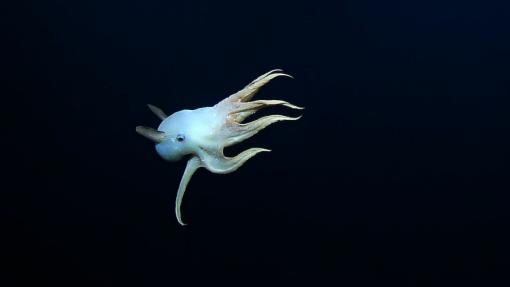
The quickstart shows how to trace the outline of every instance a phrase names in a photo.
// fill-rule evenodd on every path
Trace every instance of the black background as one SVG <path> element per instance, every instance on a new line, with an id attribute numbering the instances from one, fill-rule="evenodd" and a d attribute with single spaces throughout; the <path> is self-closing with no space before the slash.
<path id="1" fill-rule="evenodd" d="M 472 283 L 482 286 L 503 286 L 507 278 L 509 254 L 509 169 L 510 23 L 508 6 L 484 1 L 293 1 L 220 3 L 215 1 L 33 1 L 7 10 L 4 61 L 7 91 L 2 94 L 4 170 L 0 206 L 2 225 L 2 286 L 172 286 L 200 281 L 244 284 L 255 281 L 333 281 L 346 285 L 460 286 Z M 178 226 L 173 213 L 175 193 L 186 162 L 167 163 L 157 156 L 151 143 L 134 133 L 135 125 L 157 126 L 159 122 L 145 106 L 150 102 L 168 112 L 213 105 L 272 68 L 282 68 L 296 79 L 276 79 L 261 90 L 256 99 L 281 99 L 306 107 L 303 118 L 296 122 L 277 123 L 226 153 L 233 155 L 249 147 L 266 147 L 274 151 L 256 156 L 233 174 L 219 175 L 200 169 L 191 181 L 182 208 L 187 227 Z M 296 111 L 275 108 L 264 113 L 300 114 Z"/>

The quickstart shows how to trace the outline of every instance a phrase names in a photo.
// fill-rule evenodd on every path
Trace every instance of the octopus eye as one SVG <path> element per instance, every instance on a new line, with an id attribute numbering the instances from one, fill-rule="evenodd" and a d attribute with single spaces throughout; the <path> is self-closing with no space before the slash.
<path id="1" fill-rule="evenodd" d="M 183 142 L 185 140 L 185 136 L 181 134 L 178 134 L 176 138 L 178 142 Z"/>

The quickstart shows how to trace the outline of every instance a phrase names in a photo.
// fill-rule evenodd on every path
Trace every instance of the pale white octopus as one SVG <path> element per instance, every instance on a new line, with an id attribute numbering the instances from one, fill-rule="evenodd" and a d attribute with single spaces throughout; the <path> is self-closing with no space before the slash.
<path id="1" fill-rule="evenodd" d="M 135 131 L 156 143 L 156 151 L 164 159 L 170 161 L 177 161 L 186 155 L 191 154 L 179 185 L 175 206 L 175 212 L 178 222 L 182 225 L 186 225 L 182 222 L 180 207 L 187 185 L 195 171 L 200 167 L 204 167 L 213 173 L 226 174 L 236 170 L 257 153 L 271 151 L 263 148 L 251 148 L 234 157 L 226 157 L 223 153 L 224 147 L 233 145 L 249 138 L 272 123 L 284 120 L 296 120 L 301 117 L 289 117 L 281 115 L 271 115 L 263 117 L 248 123 L 242 123 L 242 121 L 260 109 L 269 106 L 282 105 L 294 109 L 304 109 L 284 101 L 278 100 L 263 100 L 249 101 L 260 88 L 276 77 L 285 76 L 292 78 L 292 76 L 282 73 L 282 70 L 277 69 L 268 72 L 257 78 L 241 90 L 218 103 L 212 107 L 207 107 L 190 110 L 182 110 L 168 116 L 160 109 L 152 105 L 148 105 L 151 111 L 162 120 L 157 130 L 147 127 L 137 126 Z"/>

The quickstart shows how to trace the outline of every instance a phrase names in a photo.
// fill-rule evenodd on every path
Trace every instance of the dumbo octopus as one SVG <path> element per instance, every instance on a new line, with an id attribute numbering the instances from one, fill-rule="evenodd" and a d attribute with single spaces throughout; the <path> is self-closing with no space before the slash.
<path id="1" fill-rule="evenodd" d="M 223 149 L 228 146 L 244 141 L 271 124 L 279 121 L 299 119 L 301 116 L 295 118 L 281 115 L 271 115 L 263 117 L 248 123 L 242 123 L 246 118 L 264 107 L 280 105 L 295 109 L 301 110 L 302 108 L 281 100 L 260 100 L 250 101 L 260 88 L 273 79 L 282 76 L 293 77 L 276 68 L 260 76 L 241 90 L 223 100 L 211 107 L 205 107 L 192 110 L 182 110 L 168 116 L 160 109 L 152 105 L 148 105 L 151 111 L 162 120 L 157 130 L 148 127 L 136 126 L 136 132 L 156 143 L 156 151 L 164 159 L 168 161 L 177 161 L 186 155 L 191 155 L 188 161 L 177 192 L 175 207 L 175 213 L 179 224 L 185 225 L 181 217 L 180 206 L 187 186 L 193 174 L 198 168 L 203 167 L 214 173 L 223 174 L 231 173 L 236 170 L 252 157 L 261 152 L 269 152 L 270 150 L 262 148 L 250 148 L 233 157 L 224 156 Z"/>

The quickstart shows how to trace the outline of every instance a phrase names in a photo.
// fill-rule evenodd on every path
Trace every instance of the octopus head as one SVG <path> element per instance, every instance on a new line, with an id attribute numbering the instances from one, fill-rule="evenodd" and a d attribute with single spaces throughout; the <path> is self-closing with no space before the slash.
<path id="1" fill-rule="evenodd" d="M 196 144 L 192 142 L 192 138 L 187 136 L 189 132 L 186 127 L 187 127 L 186 122 L 189 118 L 187 111 L 178 111 L 167 118 L 159 125 L 158 131 L 164 133 L 165 136 L 163 141 L 156 143 L 155 147 L 158 154 L 164 159 L 168 161 L 178 161 L 184 156 L 192 153 Z"/>

